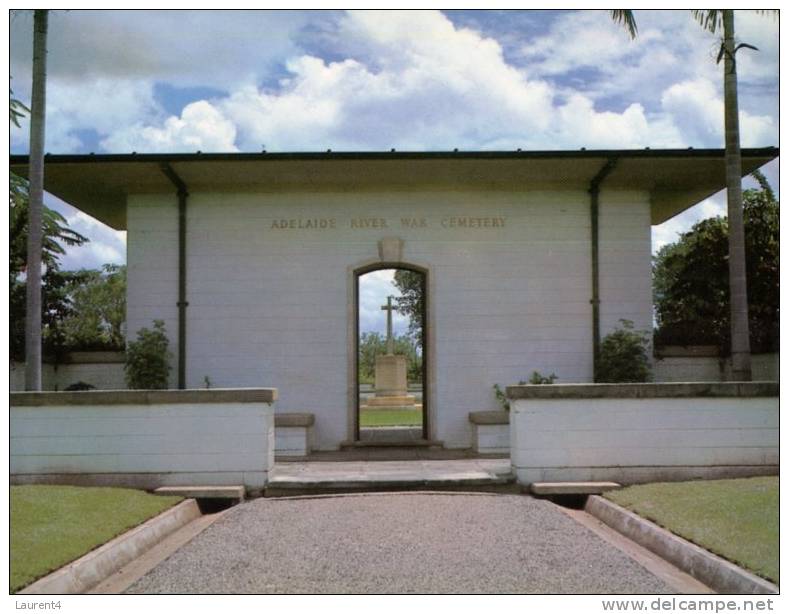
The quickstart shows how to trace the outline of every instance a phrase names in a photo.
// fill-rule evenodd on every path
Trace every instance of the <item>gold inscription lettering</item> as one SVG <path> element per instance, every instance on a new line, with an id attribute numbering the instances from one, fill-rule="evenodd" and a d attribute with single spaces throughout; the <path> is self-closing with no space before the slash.
<path id="1" fill-rule="evenodd" d="M 456 216 L 442 218 L 440 222 L 441 226 L 445 228 L 500 228 L 505 226 L 505 218 L 501 217 L 478 217 Z M 406 226 L 406 218 L 403 218 L 403 225 Z"/>
<path id="2" fill-rule="evenodd" d="M 337 218 L 293 218 L 291 219 L 275 219 L 271 221 L 270 229 L 283 230 L 314 230 L 337 229 Z M 449 216 L 440 219 L 439 224 L 444 228 L 503 228 L 507 224 L 504 217 Z M 349 219 L 350 229 L 384 229 L 389 228 L 389 219 L 378 217 L 358 217 Z M 400 217 L 400 226 L 407 229 L 424 228 L 429 228 L 428 218 L 422 217 Z"/>
<path id="3" fill-rule="evenodd" d="M 336 218 L 294 218 L 292 219 L 276 219 L 272 221 L 270 228 L 279 230 L 300 229 L 298 230 L 336 228 Z"/>
<path id="4" fill-rule="evenodd" d="M 353 229 L 382 228 L 388 228 L 388 223 L 386 219 L 382 218 L 352 218 L 349 226 Z"/>

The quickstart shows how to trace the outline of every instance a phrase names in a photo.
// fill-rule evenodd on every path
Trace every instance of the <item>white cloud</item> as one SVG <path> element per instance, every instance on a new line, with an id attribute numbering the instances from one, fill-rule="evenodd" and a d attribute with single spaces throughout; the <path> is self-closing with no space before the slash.
<path id="1" fill-rule="evenodd" d="M 448 19 L 438 12 L 396 13 L 354 12 L 342 21 L 338 36 L 370 65 L 354 59 L 328 63 L 317 57 L 303 56 L 288 63 L 291 76 L 281 82 L 279 90 L 267 92 L 248 87 L 217 103 L 239 127 L 241 149 L 256 149 L 264 145 L 271 150 L 296 149 L 385 149 L 391 147 L 403 149 L 482 148 L 640 147 L 677 144 L 677 133 L 659 117 L 655 130 L 641 105 L 630 105 L 621 112 L 598 111 L 590 98 L 578 92 L 559 104 L 556 89 L 541 80 L 528 80 L 523 73 L 505 62 L 499 43 L 470 30 L 455 28 Z"/>
<path id="2" fill-rule="evenodd" d="M 653 13 L 644 14 L 644 26 L 632 47 L 604 11 L 573 13 L 558 20 L 548 35 L 533 42 L 528 52 L 535 61 L 528 74 L 547 76 L 595 65 L 602 71 L 599 90 L 636 88 L 635 79 L 657 93 L 648 106 L 637 101 L 617 109 L 599 109 L 594 89 L 587 92 L 539 77 L 527 78 L 526 73 L 505 62 L 499 42 L 471 30 L 458 27 L 438 11 L 351 12 L 338 22 L 334 36 L 338 46 L 351 57 L 331 62 L 309 54 L 291 58 L 286 65 L 288 72 L 273 89 L 246 84 L 225 97 L 202 103 L 201 112 L 168 118 L 161 123 L 139 124 L 104 140 L 107 149 L 149 151 L 184 149 L 300 150 L 451 149 L 569 148 L 718 147 L 723 145 L 721 88 L 711 59 L 699 51 L 711 42 L 687 15 L 671 14 L 666 19 L 679 30 L 669 38 Z M 770 145 L 777 140 L 775 122 L 768 116 L 741 112 L 743 146 Z M 674 42 L 684 51 L 691 49 L 694 59 L 685 65 L 673 49 Z M 642 71 L 664 63 L 654 79 L 645 79 Z M 695 76 L 681 81 L 667 79 L 668 71 Z M 211 133 L 215 138 L 210 145 L 203 144 Z M 556 45 L 560 35 L 567 39 Z"/>
<path id="3" fill-rule="evenodd" d="M 378 332 L 382 335 L 386 335 L 386 312 L 380 308 L 386 304 L 387 296 L 401 296 L 400 292 L 393 282 L 395 270 L 391 269 L 387 269 L 367 273 L 359 278 L 359 309 L 360 331 L 365 332 Z M 408 328 L 408 318 L 394 310 L 393 315 L 393 330 L 396 335 L 404 334 Z"/>
<path id="4" fill-rule="evenodd" d="M 551 91 L 543 82 L 527 82 L 521 73 L 504 62 L 499 44 L 468 30 L 457 29 L 439 12 L 352 12 L 341 24 L 337 37 L 344 40 L 353 39 L 356 47 L 365 49 L 365 56 L 375 58 L 366 64 L 353 58 L 332 62 L 308 55 L 293 59 L 286 65 L 290 74 L 273 92 L 246 87 L 219 104 L 239 126 L 242 148 L 258 148 L 262 143 L 272 149 L 382 149 L 390 147 L 424 149 L 455 147 L 478 147 L 485 142 L 520 133 L 545 131 L 550 121 Z"/>
<path id="5" fill-rule="evenodd" d="M 697 80 L 678 83 L 667 88 L 661 99 L 662 109 L 671 116 L 672 121 L 678 128 L 687 144 L 702 144 L 722 147 L 724 138 L 724 103 L 718 89 L 707 80 Z M 777 143 L 777 130 L 770 116 L 754 116 L 741 109 L 740 116 L 741 144 L 745 147 L 767 146 Z"/>
<path id="6" fill-rule="evenodd" d="M 46 151 L 56 153 L 68 153 L 79 149 L 82 144 L 79 134 L 80 130 L 91 130 L 103 135 L 127 126 L 145 121 L 154 123 L 164 116 L 154 97 L 152 83 L 144 80 L 87 79 L 81 82 L 55 79 L 47 81 L 46 134 Z M 21 128 L 12 130 L 12 147 L 26 149 L 29 135 L 29 123 L 26 117 Z"/>
<path id="7" fill-rule="evenodd" d="M 136 124 L 114 132 L 100 143 L 105 150 L 122 152 L 135 151 L 158 152 L 191 151 L 237 151 L 234 143 L 236 135 L 236 128 L 219 110 L 206 101 L 198 101 L 185 106 L 180 117 L 170 117 L 165 120 L 161 128 Z"/>
<path id="8" fill-rule="evenodd" d="M 324 13 L 276 10 L 71 10 L 50 12 L 48 39 L 48 72 L 52 79 L 78 83 L 99 79 L 165 81 L 181 86 L 206 86 L 229 89 L 260 80 L 285 57 L 296 54 L 296 34 L 311 21 L 325 21 L 330 18 Z M 32 11 L 16 11 L 10 25 L 11 74 L 21 83 L 29 83 L 32 52 Z"/>
<path id="9" fill-rule="evenodd" d="M 660 30 L 652 28 L 641 28 L 637 37 L 631 43 L 628 35 L 622 26 L 615 24 L 606 11 L 573 11 L 559 17 L 553 24 L 549 32 L 535 39 L 524 41 L 521 51 L 522 55 L 531 66 L 526 68 L 532 73 L 542 75 L 559 75 L 581 68 L 591 68 L 612 74 L 620 62 L 627 58 L 640 55 L 653 42 L 658 41 L 662 42 L 664 38 Z"/>

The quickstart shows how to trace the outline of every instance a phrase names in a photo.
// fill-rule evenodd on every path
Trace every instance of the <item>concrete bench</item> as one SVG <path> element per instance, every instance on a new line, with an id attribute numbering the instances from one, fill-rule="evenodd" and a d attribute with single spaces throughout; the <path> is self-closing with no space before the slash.
<path id="1" fill-rule="evenodd" d="M 282 457 L 304 457 L 310 453 L 312 445 L 312 433 L 315 420 L 314 413 L 276 413 L 274 417 L 275 429 L 275 455 Z"/>
<path id="2" fill-rule="evenodd" d="M 482 411 L 469 413 L 469 420 L 472 425 L 472 436 L 473 448 L 476 453 L 482 455 L 488 454 L 493 455 L 509 454 L 510 450 L 509 420 L 510 416 L 508 411 L 501 410 L 497 411 Z"/>

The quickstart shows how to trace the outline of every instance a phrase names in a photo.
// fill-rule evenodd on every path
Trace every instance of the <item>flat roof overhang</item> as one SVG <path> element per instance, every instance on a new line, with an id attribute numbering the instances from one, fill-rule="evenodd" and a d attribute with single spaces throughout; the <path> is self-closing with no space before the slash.
<path id="1" fill-rule="evenodd" d="M 453 189 L 499 190 L 588 189 L 593 178 L 613 158 L 617 162 L 600 188 L 646 190 L 650 193 L 652 224 L 659 224 L 717 192 L 725 187 L 724 149 L 689 149 L 677 150 L 612 150 L 483 152 L 336 152 L 314 153 L 240 153 L 47 155 L 45 161 L 45 190 L 118 230 L 126 229 L 126 199 L 129 194 L 175 193 L 175 187 L 161 169 L 169 165 L 183 181 L 190 192 L 263 191 L 370 191 L 378 189 L 405 191 Z M 779 156 L 779 148 L 742 149 L 743 177 Z M 9 170 L 27 177 L 28 156 L 12 155 Z"/>

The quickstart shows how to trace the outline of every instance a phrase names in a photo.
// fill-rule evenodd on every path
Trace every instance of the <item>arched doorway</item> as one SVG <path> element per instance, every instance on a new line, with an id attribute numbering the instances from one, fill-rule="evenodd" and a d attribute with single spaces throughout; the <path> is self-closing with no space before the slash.
<path id="1" fill-rule="evenodd" d="M 428 270 L 413 265 L 377 263 L 354 271 L 355 307 L 354 379 L 355 408 L 354 423 L 356 441 L 372 444 L 407 444 L 429 439 L 428 317 Z"/>

